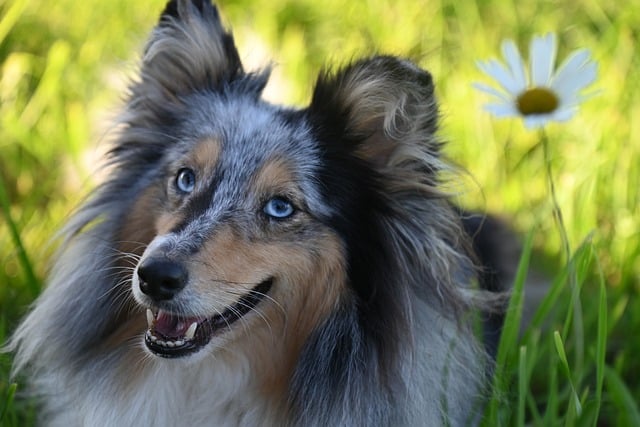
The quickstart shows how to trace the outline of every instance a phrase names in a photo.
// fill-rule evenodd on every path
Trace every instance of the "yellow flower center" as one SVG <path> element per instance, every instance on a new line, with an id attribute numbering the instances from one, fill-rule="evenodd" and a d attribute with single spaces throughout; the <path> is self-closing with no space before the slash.
<path id="1" fill-rule="evenodd" d="M 559 99 L 552 91 L 544 87 L 534 87 L 527 90 L 518 96 L 516 101 L 519 112 L 523 115 L 545 114 L 553 112 L 559 106 Z"/>

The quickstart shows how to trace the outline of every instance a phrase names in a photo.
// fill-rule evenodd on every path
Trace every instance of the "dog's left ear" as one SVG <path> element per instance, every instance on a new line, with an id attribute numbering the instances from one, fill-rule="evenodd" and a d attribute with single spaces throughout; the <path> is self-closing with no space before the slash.
<path id="1" fill-rule="evenodd" d="M 328 139 L 351 141 L 356 154 L 368 161 L 375 167 L 381 169 L 392 167 L 404 158 L 428 155 L 436 158 L 440 147 L 434 136 L 437 125 L 438 112 L 431 75 L 409 61 L 389 56 L 378 56 L 356 62 L 335 73 L 327 72 L 321 73 L 316 84 L 309 110 L 311 120 L 325 133 L 329 132 Z"/>
<path id="2" fill-rule="evenodd" d="M 224 29 L 217 8 L 208 0 L 171 0 L 166 6 L 144 52 L 141 73 L 145 93 L 150 95 L 150 89 L 154 89 L 162 94 L 166 101 L 172 101 L 183 95 L 204 90 L 215 90 L 235 80 L 244 75 L 243 68 L 231 34 Z"/>

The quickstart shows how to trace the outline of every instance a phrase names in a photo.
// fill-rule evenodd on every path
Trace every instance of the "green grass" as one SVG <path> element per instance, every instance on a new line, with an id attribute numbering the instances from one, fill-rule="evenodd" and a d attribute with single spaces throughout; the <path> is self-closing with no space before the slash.
<path id="1" fill-rule="evenodd" d="M 494 381 L 498 385 L 488 406 L 484 425 L 640 425 L 640 357 L 640 341 L 635 336 L 640 329 L 640 214 L 640 55 L 640 11 L 623 3 L 588 0 L 536 2 L 516 2 L 512 0 L 440 1 L 393 0 L 346 1 L 284 0 L 222 0 L 222 14 L 232 26 L 245 63 L 258 65 L 274 59 L 277 68 L 267 94 L 272 100 L 302 104 L 308 100 L 315 76 L 324 62 L 344 62 L 358 55 L 381 52 L 410 56 L 434 74 L 443 116 L 441 135 L 450 142 L 446 154 L 470 173 L 455 183 L 459 204 L 503 214 L 523 236 L 530 236 L 531 265 L 547 270 L 553 278 L 552 288 L 522 337 L 517 334 L 519 302 L 515 291 Z M 95 152 L 103 149 L 109 118 L 117 112 L 124 81 L 134 72 L 137 54 L 165 1 L 0 0 L 0 341 L 4 341 L 39 290 L 54 247 L 46 243 L 94 181 Z M 480 108 L 487 98 L 470 87 L 473 81 L 487 81 L 475 67 L 475 60 L 498 56 L 501 39 L 512 38 L 524 50 L 533 33 L 558 32 L 561 59 L 576 48 L 589 47 L 599 64 L 598 95 L 586 103 L 574 120 L 546 128 L 552 172 L 573 256 L 566 260 L 546 181 L 544 155 L 538 134 L 526 131 L 518 120 L 495 121 Z M 35 409 L 20 396 L 21 384 L 9 379 L 10 357 L 0 355 L 0 424 L 19 426 L 32 425 Z"/>

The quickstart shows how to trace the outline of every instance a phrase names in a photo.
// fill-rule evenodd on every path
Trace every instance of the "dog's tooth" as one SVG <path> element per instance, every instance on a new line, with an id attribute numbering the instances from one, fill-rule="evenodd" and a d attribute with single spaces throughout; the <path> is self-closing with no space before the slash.
<path id="1" fill-rule="evenodd" d="M 192 340 L 195 335 L 196 330 L 198 326 L 198 324 L 197 322 L 193 322 L 189 327 L 186 332 L 184 336 L 185 340 Z"/>
<path id="2" fill-rule="evenodd" d="M 146 316 L 149 329 L 150 328 L 153 326 L 153 323 L 155 319 L 153 313 L 151 309 L 147 308 L 146 312 Z"/>

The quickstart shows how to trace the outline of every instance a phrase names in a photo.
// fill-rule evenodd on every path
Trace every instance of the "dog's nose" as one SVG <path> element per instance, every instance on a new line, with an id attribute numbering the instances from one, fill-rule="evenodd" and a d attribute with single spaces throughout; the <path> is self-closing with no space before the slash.
<path id="1" fill-rule="evenodd" d="M 138 273 L 140 290 L 145 294 L 155 300 L 168 300 L 173 298 L 178 292 L 184 288 L 187 282 L 188 276 L 187 270 L 181 263 L 165 258 L 148 258 L 141 263 L 138 267 Z"/>

